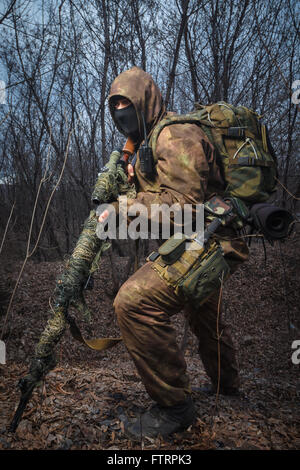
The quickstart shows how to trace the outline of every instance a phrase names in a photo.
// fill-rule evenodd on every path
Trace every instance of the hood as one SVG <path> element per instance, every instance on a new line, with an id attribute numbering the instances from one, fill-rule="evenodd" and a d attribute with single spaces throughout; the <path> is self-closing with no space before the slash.
<path id="1" fill-rule="evenodd" d="M 161 93 L 150 74 L 147 73 L 138 67 L 135 66 L 130 69 L 121 73 L 112 83 L 108 99 L 110 112 L 113 119 L 119 131 L 122 132 L 118 126 L 114 118 L 113 108 L 111 102 L 111 98 L 118 95 L 126 98 L 132 102 L 135 108 L 137 114 L 139 125 L 140 135 L 143 136 L 144 134 L 142 116 L 143 112 L 147 128 L 148 133 L 163 115 L 165 110 Z"/>

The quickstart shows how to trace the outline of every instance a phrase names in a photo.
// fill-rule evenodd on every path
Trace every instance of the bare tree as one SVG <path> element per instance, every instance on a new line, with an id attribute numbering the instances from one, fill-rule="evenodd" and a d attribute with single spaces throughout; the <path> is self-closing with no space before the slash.
<path id="1" fill-rule="evenodd" d="M 300 173 L 297 152 L 299 132 L 298 107 L 291 100 L 291 91 L 299 69 L 299 25 L 296 14 L 297 0 L 280 0 L 276 2 L 248 0 L 175 0 L 166 4 L 159 0 L 93 0 L 89 2 L 69 0 L 55 0 L 41 1 L 38 6 L 29 1 L 8 1 L 4 10 L 0 12 L 0 56 L 7 89 L 7 105 L 0 105 L 0 173 L 1 181 L 14 184 L 0 184 L 0 193 L 2 198 L 0 227 L 3 231 L 12 205 L 16 199 L 15 218 L 22 214 L 18 227 L 18 247 L 25 247 L 25 239 L 38 186 L 45 169 L 48 141 L 51 134 L 52 149 L 49 161 L 50 177 L 41 190 L 32 235 L 37 236 L 47 198 L 59 175 L 67 142 L 66 115 L 73 128 L 68 160 L 63 179 L 48 213 L 40 248 L 35 254 L 42 259 L 63 255 L 71 250 L 79 233 L 83 219 L 91 206 L 90 199 L 91 190 L 100 169 L 115 145 L 122 145 L 124 139 L 115 128 L 108 111 L 107 98 L 112 81 L 119 73 L 133 65 L 137 65 L 152 74 L 162 91 L 167 104 L 171 109 L 186 112 L 192 109 L 194 101 L 205 103 L 223 100 L 247 106 L 259 112 L 268 125 L 272 142 L 279 158 L 280 182 L 292 193 L 297 191 L 297 177 Z M 283 202 L 291 200 L 291 196 L 283 189 L 277 195 Z"/>
<path id="2" fill-rule="evenodd" d="M 1 24 L 10 16 L 13 11 L 14 7 L 16 4 L 17 0 L 13 0 L 7 5 L 6 10 L 7 11 L 3 12 L 1 10 L 0 23 Z"/>

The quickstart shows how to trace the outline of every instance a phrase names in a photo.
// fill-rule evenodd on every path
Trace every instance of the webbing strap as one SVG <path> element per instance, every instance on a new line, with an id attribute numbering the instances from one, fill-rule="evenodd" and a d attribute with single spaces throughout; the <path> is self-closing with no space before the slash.
<path id="1" fill-rule="evenodd" d="M 274 162 L 269 160 L 270 161 L 254 158 L 256 157 L 250 157 L 243 156 L 245 157 L 240 157 L 236 159 L 232 160 L 228 166 L 228 168 L 236 166 L 251 166 L 270 167 L 275 167 L 275 163 Z"/>
<path id="2" fill-rule="evenodd" d="M 240 127 L 229 127 L 227 128 L 218 128 L 225 137 L 232 138 L 237 138 L 241 139 L 242 138 L 249 137 L 255 140 L 259 138 L 261 138 L 250 131 L 246 128 Z"/>
<path id="3" fill-rule="evenodd" d="M 96 338 L 87 340 L 83 337 L 79 328 L 78 327 L 74 318 L 68 315 L 67 320 L 69 324 L 71 333 L 74 339 L 94 350 L 101 351 L 108 349 L 118 344 L 122 339 L 121 337 L 117 338 Z"/>
<path id="4" fill-rule="evenodd" d="M 265 127 L 265 125 L 261 125 L 261 132 L 262 138 L 263 148 L 265 152 L 268 152 L 267 135 L 266 125 Z"/>

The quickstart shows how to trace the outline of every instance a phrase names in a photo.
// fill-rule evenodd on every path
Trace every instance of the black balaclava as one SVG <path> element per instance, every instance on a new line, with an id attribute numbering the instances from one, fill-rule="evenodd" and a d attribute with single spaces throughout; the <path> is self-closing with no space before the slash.
<path id="1" fill-rule="evenodd" d="M 121 109 L 114 109 L 114 118 L 117 125 L 122 131 L 126 137 L 130 137 L 136 140 L 140 138 L 139 131 L 139 124 L 136 112 L 133 104 Z"/>

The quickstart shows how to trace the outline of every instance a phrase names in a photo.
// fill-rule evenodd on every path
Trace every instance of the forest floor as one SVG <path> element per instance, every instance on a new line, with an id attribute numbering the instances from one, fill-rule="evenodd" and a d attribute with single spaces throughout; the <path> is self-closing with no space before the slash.
<path id="1" fill-rule="evenodd" d="M 19 399 L 19 393 L 16 387 L 18 381 L 27 371 L 37 341 L 50 314 L 49 303 L 57 276 L 62 270 L 62 262 L 28 262 L 8 320 L 4 338 L 7 350 L 6 365 L 0 365 L 0 449 L 33 449 L 100 450 L 159 449 L 163 450 L 208 449 L 250 449 L 275 450 L 300 449 L 300 396 L 299 365 L 292 361 L 292 353 L 298 360 L 300 356 L 292 347 L 293 342 L 300 339 L 300 307 L 299 269 L 300 257 L 299 234 L 295 234 L 287 242 L 272 246 L 267 245 L 267 261 L 261 243 L 253 242 L 251 246 L 251 258 L 227 282 L 224 289 L 224 320 L 231 325 L 240 367 L 242 398 L 207 396 L 198 388 L 209 380 L 198 355 L 196 339 L 189 330 L 185 354 L 197 412 L 197 420 L 190 428 L 167 439 L 143 439 L 137 443 L 130 442 L 124 435 L 124 421 L 152 404 L 141 382 L 127 351 L 122 343 L 102 353 L 90 350 L 73 339 L 67 331 L 57 348 L 58 366 L 48 374 L 44 383 L 36 389 L 15 434 L 8 433 L 7 429 Z M 120 336 L 120 332 L 113 312 L 112 280 L 109 257 L 105 256 L 95 279 L 94 289 L 86 294 L 87 302 L 94 315 L 92 326 L 86 324 L 77 316 L 79 325 L 86 337 Z M 173 316 L 173 322 L 180 342 L 184 329 L 183 314 Z M 115 267 L 120 275 L 126 268 L 127 258 L 115 258 Z M 22 263 L 15 263 L 7 275 L 13 284 Z M 0 320 L 0 332 L 4 321 L 3 316 Z"/>

